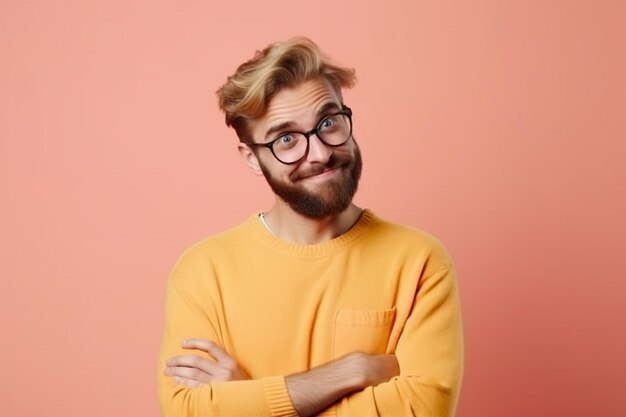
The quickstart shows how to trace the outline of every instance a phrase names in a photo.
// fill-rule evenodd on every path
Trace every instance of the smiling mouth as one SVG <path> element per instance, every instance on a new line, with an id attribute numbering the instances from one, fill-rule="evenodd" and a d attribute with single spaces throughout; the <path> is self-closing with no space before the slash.
<path id="1" fill-rule="evenodd" d="M 316 176 L 321 176 L 332 171 L 334 171 L 338 168 L 336 167 L 332 167 L 328 168 L 319 173 L 311 175 L 312 176 L 310 176 L 306 178 L 318 177 Z"/>
<path id="2" fill-rule="evenodd" d="M 341 169 L 341 165 L 337 165 L 330 167 L 326 167 L 322 170 L 318 172 L 314 172 L 307 175 L 301 177 L 300 180 L 314 179 L 321 178 L 329 177 L 333 175 L 334 175 L 337 170 Z"/>

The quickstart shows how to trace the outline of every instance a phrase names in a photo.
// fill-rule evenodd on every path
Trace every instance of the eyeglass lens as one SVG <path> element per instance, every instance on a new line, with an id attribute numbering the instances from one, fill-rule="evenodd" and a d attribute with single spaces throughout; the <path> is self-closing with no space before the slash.
<path id="1" fill-rule="evenodd" d="M 339 146 L 349 139 L 351 132 L 351 125 L 350 118 L 345 114 L 340 113 L 326 117 L 319 123 L 315 132 L 318 138 L 326 144 L 332 146 Z M 294 162 L 302 158 L 306 154 L 308 139 L 303 133 L 293 132 L 287 132 L 278 137 L 273 144 L 273 150 L 276 157 L 280 160 L 286 163 Z"/>

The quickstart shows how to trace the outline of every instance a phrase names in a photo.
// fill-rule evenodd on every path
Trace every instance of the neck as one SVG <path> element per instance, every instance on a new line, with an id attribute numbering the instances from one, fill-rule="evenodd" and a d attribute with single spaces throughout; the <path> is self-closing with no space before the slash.
<path id="1" fill-rule="evenodd" d="M 282 201 L 277 200 L 275 205 L 265 214 L 265 219 L 273 233 L 280 238 L 287 241 L 304 244 L 316 244 L 325 242 L 346 233 L 356 222 L 359 218 L 362 210 L 353 204 L 351 204 L 342 212 L 336 215 L 322 218 L 309 218 L 295 211 Z"/>

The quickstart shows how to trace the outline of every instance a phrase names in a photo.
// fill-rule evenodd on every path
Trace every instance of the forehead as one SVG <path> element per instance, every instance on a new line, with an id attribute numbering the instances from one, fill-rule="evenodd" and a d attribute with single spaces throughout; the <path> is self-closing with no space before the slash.
<path id="1" fill-rule="evenodd" d="M 341 108 L 341 99 L 339 95 L 328 81 L 322 78 L 302 82 L 292 87 L 281 90 L 270 101 L 265 115 L 254 122 L 253 135 L 258 140 L 265 138 L 266 132 L 274 126 L 286 123 L 290 123 L 302 129 L 309 129 L 319 121 L 318 110 L 330 103 L 334 103 Z"/>

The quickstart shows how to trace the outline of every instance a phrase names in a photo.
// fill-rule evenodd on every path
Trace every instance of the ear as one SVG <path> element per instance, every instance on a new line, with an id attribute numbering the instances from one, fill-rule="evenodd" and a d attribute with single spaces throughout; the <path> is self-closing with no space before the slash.
<path id="1" fill-rule="evenodd" d="M 248 166 L 252 171 L 256 175 L 263 176 L 263 173 L 260 167 L 260 165 L 256 155 L 250 148 L 250 147 L 243 143 L 239 143 L 238 150 L 240 154 Z"/>

